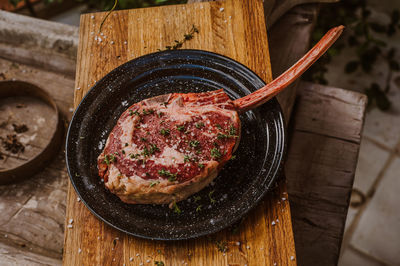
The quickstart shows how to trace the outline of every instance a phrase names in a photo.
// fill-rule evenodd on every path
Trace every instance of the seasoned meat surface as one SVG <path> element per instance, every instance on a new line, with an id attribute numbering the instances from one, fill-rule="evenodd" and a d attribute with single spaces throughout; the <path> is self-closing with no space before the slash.
<path id="1" fill-rule="evenodd" d="M 167 94 L 144 100 L 129 107 L 120 117 L 108 138 L 104 149 L 98 158 L 99 175 L 104 181 L 106 187 L 123 201 L 130 204 L 145 203 L 161 204 L 177 202 L 184 199 L 205 187 L 215 178 L 222 167 L 231 157 L 239 142 L 240 132 L 240 123 L 239 116 L 231 100 L 222 90 L 203 93 L 191 93 L 185 94 L 179 93 Z"/>

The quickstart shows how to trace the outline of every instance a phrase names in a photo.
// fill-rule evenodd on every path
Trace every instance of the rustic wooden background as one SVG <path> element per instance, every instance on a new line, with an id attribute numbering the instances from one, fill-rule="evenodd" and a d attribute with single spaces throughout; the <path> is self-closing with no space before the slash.
<path id="1" fill-rule="evenodd" d="M 288 160 L 286 169 L 298 263 L 302 265 L 336 265 L 339 255 L 340 246 L 357 157 L 360 129 L 363 123 L 363 111 L 365 107 L 366 98 L 356 93 L 325 86 L 317 86 L 305 83 L 298 83 L 298 100 L 291 121 L 289 143 Z M 56 265 L 61 263 L 63 243 L 65 209 L 68 178 L 66 173 L 63 151 L 45 170 L 26 181 L 10 186 L 0 186 L 0 264 Z M 50 93 L 56 101 L 65 118 L 69 120 L 73 103 L 75 62 L 78 39 L 78 29 L 64 25 L 11 14 L 0 11 L 0 79 L 17 79 L 31 82 L 41 87 Z M 298 59 L 308 48 L 308 38 L 312 31 L 318 9 L 317 5 L 302 5 L 290 10 L 269 29 L 269 39 L 272 70 L 274 78 Z M 336 114 L 353 122 L 348 129 L 331 136 L 329 129 L 333 126 L 342 128 L 340 120 L 326 114 Z M 333 155 L 338 152 L 337 144 L 343 149 L 351 152 L 340 160 Z M 305 159 L 300 150 L 306 150 L 313 159 L 304 165 Z M 323 108 L 321 112 L 314 112 L 322 104 Z M 311 110 L 313 117 L 305 114 Z M 302 95 L 307 87 L 309 93 Z M 303 115 L 298 115 L 299 111 L 304 110 Z"/>

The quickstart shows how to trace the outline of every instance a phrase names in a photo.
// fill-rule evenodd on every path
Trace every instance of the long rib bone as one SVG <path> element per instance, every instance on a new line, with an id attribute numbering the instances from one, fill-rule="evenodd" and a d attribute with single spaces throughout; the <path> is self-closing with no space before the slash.
<path id="1" fill-rule="evenodd" d="M 234 101 L 234 104 L 239 112 L 243 112 L 257 107 L 263 104 L 276 95 L 289 85 L 304 73 L 314 62 L 320 58 L 339 37 L 343 31 L 344 26 L 339 26 L 329 30 L 321 40 L 306 54 L 290 68 L 271 82 L 262 88 L 246 96 Z"/>

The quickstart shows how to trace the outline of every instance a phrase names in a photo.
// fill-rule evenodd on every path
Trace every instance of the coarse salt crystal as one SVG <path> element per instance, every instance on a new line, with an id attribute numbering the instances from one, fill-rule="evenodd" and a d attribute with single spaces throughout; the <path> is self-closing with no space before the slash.
<path id="1" fill-rule="evenodd" d="M 95 18 L 93 14 L 91 17 L 91 19 L 94 19 Z"/>
<path id="2" fill-rule="evenodd" d="M 293 261 L 294 260 L 294 256 L 291 256 L 290 259 L 291 260 Z"/>
<path id="3" fill-rule="evenodd" d="M 239 246 L 240 244 L 240 242 L 236 242 L 236 245 Z"/>
<path id="4" fill-rule="evenodd" d="M 246 246 L 247 249 L 250 249 L 250 246 Z"/>
<path id="5" fill-rule="evenodd" d="M 279 223 L 279 219 L 276 219 L 276 222 Z"/>
<path id="6" fill-rule="evenodd" d="M 78 252 L 79 253 L 83 252 L 82 251 L 79 247 Z"/>
<path id="7" fill-rule="evenodd" d="M 114 44 L 114 41 L 109 42 L 112 44 Z"/>
<path id="8" fill-rule="evenodd" d="M 150 263 L 150 259 L 147 259 L 146 262 L 149 263 Z"/>
<path id="9" fill-rule="evenodd" d="M 219 10 L 220 12 L 224 11 L 224 8 L 222 6 Z"/>
<path id="10" fill-rule="evenodd" d="M 130 256 L 129 261 L 133 261 L 133 257 L 131 257 Z"/>
<path id="11" fill-rule="evenodd" d="M 275 221 L 271 221 L 273 222 L 270 224 L 275 225 Z"/>
<path id="12" fill-rule="evenodd" d="M 74 220 L 73 219 L 69 219 L 69 224 L 72 224 Z"/>
<path id="13" fill-rule="evenodd" d="M 77 196 L 77 201 L 80 202 L 82 200 L 78 197 Z"/>
<path id="14" fill-rule="evenodd" d="M 141 255 L 138 253 L 135 255 L 138 257 Z"/>
<path id="15" fill-rule="evenodd" d="M 67 227 L 68 228 L 73 228 L 73 225 L 72 224 L 68 224 Z"/>
<path id="16" fill-rule="evenodd" d="M 76 89 L 76 90 L 80 90 L 82 88 L 79 87 L 77 88 Z"/>
<path id="17" fill-rule="evenodd" d="M 282 201 L 285 201 L 287 199 L 284 197 L 282 197 Z"/>

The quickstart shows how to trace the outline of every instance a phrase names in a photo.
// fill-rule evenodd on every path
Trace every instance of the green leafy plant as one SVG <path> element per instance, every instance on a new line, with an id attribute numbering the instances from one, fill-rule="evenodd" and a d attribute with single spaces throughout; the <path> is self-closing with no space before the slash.
<path id="1" fill-rule="evenodd" d="M 327 65 L 331 62 L 333 57 L 340 53 L 346 46 L 354 49 L 357 57 L 346 64 L 344 70 L 344 74 L 350 74 L 356 71 L 361 71 L 367 75 L 374 69 L 374 65 L 380 60 L 384 60 L 388 66 L 387 76 L 385 84 L 372 83 L 369 87 L 364 89 L 369 99 L 369 106 L 375 105 L 382 110 L 388 110 L 391 104 L 386 94 L 390 91 L 390 82 L 393 72 L 399 71 L 400 67 L 398 62 L 394 60 L 396 53 L 396 49 L 390 46 L 381 39 L 385 35 L 390 38 L 397 34 L 400 29 L 400 11 L 396 9 L 392 11 L 390 22 L 386 24 L 377 23 L 371 19 L 371 12 L 367 5 L 366 0 L 348 0 L 335 4 L 334 8 L 330 5 L 325 5 L 321 10 L 318 22 L 312 38 L 313 45 L 317 42 L 329 28 L 342 24 L 347 26 L 346 34 L 342 40 L 337 43 L 315 64 L 310 69 L 303 77 L 304 79 L 323 84 L 328 84 L 325 76 L 327 69 Z"/>

